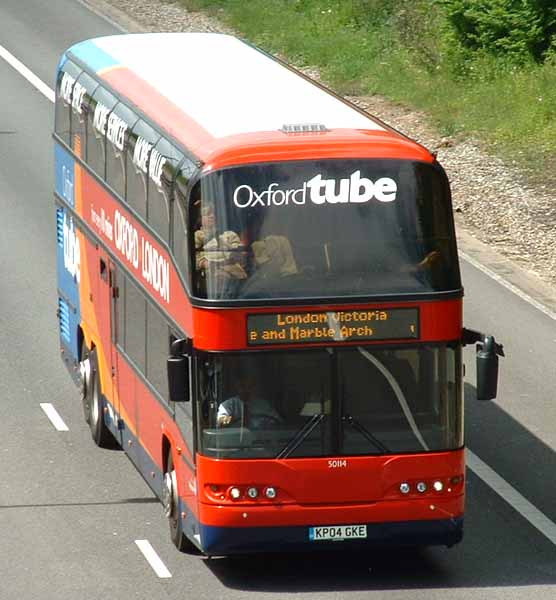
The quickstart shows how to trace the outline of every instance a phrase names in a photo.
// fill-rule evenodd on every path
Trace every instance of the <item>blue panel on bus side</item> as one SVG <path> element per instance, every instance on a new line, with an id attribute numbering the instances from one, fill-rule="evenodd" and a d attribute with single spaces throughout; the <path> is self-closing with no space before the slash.
<path id="1" fill-rule="evenodd" d="M 55 148 L 55 190 L 71 207 L 75 207 L 75 161 L 71 155 L 60 145 L 56 143 Z"/>
<path id="2" fill-rule="evenodd" d="M 80 298 L 79 293 L 80 267 L 80 252 L 79 241 L 77 237 L 75 223 L 67 209 L 57 206 L 56 210 L 57 230 L 57 273 L 59 294 L 58 303 L 58 308 L 60 332 L 60 340 L 76 361 L 79 356 L 79 351 L 77 335 L 78 328 L 81 323 Z"/>
<path id="3" fill-rule="evenodd" d="M 70 48 L 70 52 L 87 65 L 97 73 L 106 69 L 120 64 L 116 59 L 96 45 L 94 40 L 86 40 L 88 41 L 81 42 Z"/>
<path id="4" fill-rule="evenodd" d="M 81 273 L 81 249 L 76 225 L 68 208 L 57 205 L 56 210 L 57 262 L 57 275 L 59 294 L 58 303 L 60 334 L 60 339 L 63 345 L 75 360 L 78 360 L 79 352 L 77 333 L 81 320 L 79 285 Z M 55 184 L 57 193 L 71 206 L 75 206 L 74 188 L 75 172 L 75 160 L 57 144 L 55 152 Z"/>

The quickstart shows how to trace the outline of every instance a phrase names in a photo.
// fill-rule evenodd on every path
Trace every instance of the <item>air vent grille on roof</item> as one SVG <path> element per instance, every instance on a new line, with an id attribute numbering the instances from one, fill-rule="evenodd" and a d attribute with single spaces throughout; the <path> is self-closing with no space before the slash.
<path id="1" fill-rule="evenodd" d="M 324 132 L 328 131 L 325 125 L 318 123 L 302 123 L 300 124 L 284 124 L 280 130 L 281 131 L 287 134 L 292 134 L 315 133 Z"/>

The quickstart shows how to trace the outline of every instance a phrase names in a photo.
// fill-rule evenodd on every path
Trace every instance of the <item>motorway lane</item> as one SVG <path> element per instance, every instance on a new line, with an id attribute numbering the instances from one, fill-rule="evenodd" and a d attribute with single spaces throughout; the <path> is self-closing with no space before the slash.
<path id="1" fill-rule="evenodd" d="M 33 71 L 45 83 L 54 89 L 55 68 L 62 52 L 71 45 L 86 38 L 121 33 L 118 29 L 97 16 L 76 0 L 55 0 L 48 2 L 37 0 L 2 0 L 0 11 L 1 18 L 0 27 L 1 34 L 0 43 L 13 53 L 13 49 L 17 47 L 17 58 Z"/>
<path id="2" fill-rule="evenodd" d="M 469 498 L 465 543 L 453 549 L 376 552 L 360 556 L 340 554 L 321 556 L 242 558 L 209 561 L 177 553 L 170 544 L 160 507 L 122 453 L 96 450 L 82 421 L 78 396 L 58 358 L 55 312 L 55 231 L 52 198 L 52 105 L 1 60 L 0 79 L 4 93 L 0 99 L 0 131 L 16 131 L 0 136 L 0 209 L 4 226 L 0 242 L 0 342 L 4 351 L 0 353 L 0 451 L 3 478 L 0 484 L 0 525 L 2 533 L 1 598 L 145 597 L 194 598 L 277 598 L 296 591 L 306 597 L 368 598 L 371 593 L 392 598 L 470 597 L 488 593 L 488 597 L 551 597 L 556 589 L 556 551 L 552 545 L 471 472 L 468 482 Z M 466 414 L 469 446 L 555 521 L 554 506 L 554 437 L 553 374 L 550 369 L 551 341 L 556 339 L 556 324 L 474 270 L 464 265 L 467 295 L 466 324 L 492 330 L 506 346 L 508 357 L 503 363 L 500 402 L 482 405 L 469 401 Z M 0 42 L 47 82 L 52 82 L 56 62 L 64 47 L 81 38 L 113 32 L 113 28 L 75 2 L 8 1 L 0 7 Z M 172 573 L 172 580 L 158 580 L 132 542 L 148 537 Z M 39 408 L 39 402 L 53 402 L 69 426 L 68 433 L 57 433 Z"/>
<path id="3" fill-rule="evenodd" d="M 498 400 L 490 403 L 479 403 L 472 400 L 474 391 L 469 384 L 475 380 L 473 349 L 466 349 L 466 363 L 468 370 L 466 391 L 469 398 L 466 408 L 466 438 L 468 446 L 551 519 L 556 523 L 556 479 L 553 475 L 556 471 L 556 372 L 554 368 L 554 357 L 556 353 L 556 321 L 532 307 L 520 297 L 510 293 L 477 269 L 463 262 L 463 277 L 466 288 L 465 319 L 467 326 L 494 333 L 499 341 L 503 342 L 507 357 L 500 360 L 500 380 Z"/>
<path id="4" fill-rule="evenodd" d="M 158 596 L 160 583 L 149 574 L 134 544 L 132 535 L 144 537 L 147 524 L 160 517 L 160 507 L 122 452 L 102 452 L 94 447 L 82 418 L 76 390 L 61 366 L 57 351 L 55 254 L 52 158 L 52 105 L 4 62 L 0 60 L 0 132 L 0 167 L 0 211 L 3 226 L 0 238 L 0 276 L 2 283 L 0 298 L 0 450 L 1 464 L 0 503 L 0 557 L 0 600 L 16 598 L 93 598 Z M 36 24 L 50 21 L 41 17 L 42 2 L 36 2 L 33 11 L 30 3 L 12 3 L 26 18 L 5 13 L 10 7 L 3 5 L 0 14 L 1 43 L 13 51 L 13 38 L 24 49 L 30 39 L 39 52 L 29 66 L 52 76 L 62 47 L 79 39 L 77 32 L 51 39 L 49 47 L 36 37 Z M 56 432 L 38 405 L 42 402 L 53 402 L 71 429 L 66 434 Z M 107 32 L 105 24 L 96 17 L 97 33 Z M 143 576 L 140 590 L 135 583 Z M 85 20 L 89 14 L 81 8 Z"/>
<path id="5" fill-rule="evenodd" d="M 0 238 L 0 277 L 2 284 L 0 299 L 0 447 L 1 468 L 0 503 L 1 558 L 0 565 L 0 598 L 102 598 L 115 593 L 132 597 L 138 574 L 145 574 L 130 535 L 134 528 L 160 514 L 159 506 L 121 452 L 104 453 L 95 448 L 84 424 L 75 388 L 60 365 L 57 349 L 55 257 L 55 239 L 51 236 L 55 222 L 52 195 L 52 146 L 50 136 L 53 106 L 1 60 L 0 78 L 4 92 L 0 100 L 0 131 L 14 131 L 0 136 L 0 210 L 3 226 Z M 52 402 L 70 426 L 70 431 L 63 434 L 56 432 L 39 407 L 40 402 Z M 157 582 L 147 577 L 144 590 L 157 594 Z"/>

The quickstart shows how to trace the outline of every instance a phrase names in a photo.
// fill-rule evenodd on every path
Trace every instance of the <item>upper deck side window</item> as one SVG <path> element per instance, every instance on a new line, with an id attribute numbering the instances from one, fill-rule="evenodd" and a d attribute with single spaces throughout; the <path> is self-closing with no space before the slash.
<path id="1" fill-rule="evenodd" d="M 78 78 L 81 73 L 81 69 L 71 61 L 67 60 L 58 72 L 56 86 L 55 126 L 55 132 L 69 147 L 71 143 L 71 109 L 73 90 L 75 84 Z"/>
<path id="2" fill-rule="evenodd" d="M 130 206 L 147 222 L 147 201 L 148 179 L 149 162 L 152 149 L 158 142 L 161 136 L 155 130 L 142 120 L 138 120 L 129 135 L 126 153 L 127 182 L 126 199 Z"/>
<path id="3" fill-rule="evenodd" d="M 183 154 L 165 139 L 161 138 L 152 150 L 150 154 L 148 166 L 149 175 L 148 180 L 148 200 L 147 219 L 149 224 L 160 236 L 167 244 L 170 239 L 170 222 L 173 185 L 178 171 L 178 166 L 183 159 Z"/>
<path id="4" fill-rule="evenodd" d="M 442 170 L 429 164 L 403 160 L 351 160 L 347 159 L 274 163 L 231 168 L 206 174 L 200 181 L 199 199 L 191 201 L 192 257 L 194 264 L 194 295 L 207 299 L 343 298 L 428 293 L 440 291 L 459 291 L 461 287 L 448 182 Z"/>
<path id="5" fill-rule="evenodd" d="M 108 91 L 99 85 L 92 95 L 87 116 L 87 161 L 91 169 L 102 179 L 106 179 L 106 137 L 109 114 L 117 103 L 117 99 Z"/>
<path id="6" fill-rule="evenodd" d="M 108 115 L 106 130 L 106 180 L 109 186 L 123 199 L 126 195 L 126 173 L 127 169 L 126 152 L 126 148 L 129 142 L 129 138 L 130 132 L 138 119 L 138 116 L 120 101 Z"/>
<path id="7" fill-rule="evenodd" d="M 71 147 L 75 154 L 85 161 L 87 161 L 87 121 L 91 106 L 92 97 L 99 83 L 84 71 L 79 77 L 74 86 L 71 113 Z"/>
<path id="8" fill-rule="evenodd" d="M 196 165 L 190 160 L 185 158 L 181 165 L 175 181 L 173 199 L 174 198 L 172 247 L 175 260 L 179 269 L 186 281 L 190 281 L 190 267 L 188 238 L 189 224 L 188 201 L 191 178 L 197 170 Z"/>

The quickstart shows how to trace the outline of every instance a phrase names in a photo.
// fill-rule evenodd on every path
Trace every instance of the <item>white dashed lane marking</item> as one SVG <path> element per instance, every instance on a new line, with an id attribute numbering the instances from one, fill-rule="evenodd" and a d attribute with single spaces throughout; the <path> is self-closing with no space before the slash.
<path id="1" fill-rule="evenodd" d="M 135 540 L 135 544 L 136 544 L 151 567 L 159 578 L 171 578 L 172 575 L 158 555 L 148 540 Z"/>
<path id="2" fill-rule="evenodd" d="M 69 429 L 57 411 L 52 404 L 48 403 L 41 403 L 40 405 L 42 409 L 45 413 L 55 428 L 59 431 L 69 431 Z"/>

